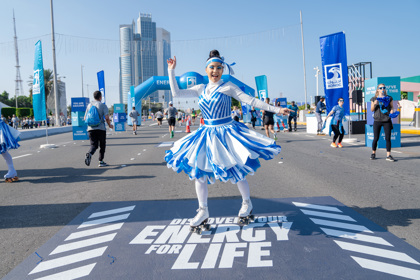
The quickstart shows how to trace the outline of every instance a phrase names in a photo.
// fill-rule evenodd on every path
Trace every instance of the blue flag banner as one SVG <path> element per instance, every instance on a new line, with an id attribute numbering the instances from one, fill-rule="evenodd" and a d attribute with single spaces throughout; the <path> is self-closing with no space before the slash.
<path id="1" fill-rule="evenodd" d="M 327 113 L 329 113 L 334 106 L 338 104 L 338 99 L 343 97 L 344 101 L 345 116 L 350 114 L 348 86 L 348 75 L 347 64 L 346 47 L 345 34 L 341 32 L 321 37 L 320 38 L 321 57 L 324 81 L 324 88 Z"/>
<path id="2" fill-rule="evenodd" d="M 33 76 L 33 87 L 32 91 L 33 97 L 33 108 L 35 121 L 42 121 L 46 120 L 46 111 L 45 92 L 43 66 L 42 49 L 42 45 L 40 39 L 35 45 L 34 73 Z"/>
<path id="3" fill-rule="evenodd" d="M 259 99 L 263 100 L 268 97 L 267 79 L 268 78 L 264 75 L 260 76 L 256 76 L 255 79 Z"/>
<path id="4" fill-rule="evenodd" d="M 105 91 L 105 83 L 104 76 L 104 72 L 103 70 L 97 73 L 98 83 L 99 91 L 103 92 L 102 93 L 102 101 L 105 105 L 106 104 Z"/>

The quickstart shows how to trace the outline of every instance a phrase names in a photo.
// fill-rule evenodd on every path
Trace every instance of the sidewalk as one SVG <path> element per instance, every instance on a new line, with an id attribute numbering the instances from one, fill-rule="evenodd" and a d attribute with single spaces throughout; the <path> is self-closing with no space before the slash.
<path id="1" fill-rule="evenodd" d="M 402 123 L 401 121 L 401 134 L 415 134 L 420 135 L 420 128 L 417 128 L 413 126 L 411 122 L 408 122 L 403 121 Z M 411 126 L 410 124 L 411 123 Z"/>
<path id="2" fill-rule="evenodd" d="M 410 125 L 411 122 L 404 121 L 402 122 L 401 123 L 401 134 L 415 134 L 420 135 L 420 128 L 417 128 L 412 125 L 412 124 Z M 306 126 L 306 122 L 297 122 L 298 125 L 302 125 Z"/>
<path id="3" fill-rule="evenodd" d="M 27 129 L 23 129 L 19 128 L 18 130 L 20 133 L 20 139 L 23 140 L 31 139 L 41 137 L 45 137 L 46 135 L 46 127 L 44 126 L 40 128 Z M 48 135 L 60 134 L 62 133 L 71 132 L 72 130 L 72 126 L 54 127 L 49 126 L 51 127 L 48 127 Z"/>

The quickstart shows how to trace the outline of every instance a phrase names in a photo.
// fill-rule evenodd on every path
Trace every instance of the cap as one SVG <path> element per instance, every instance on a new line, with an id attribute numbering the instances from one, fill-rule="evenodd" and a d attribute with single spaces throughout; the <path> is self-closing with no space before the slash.
<path id="1" fill-rule="evenodd" d="M 169 105 L 172 105 L 174 103 L 171 101 L 170 100 Z"/>

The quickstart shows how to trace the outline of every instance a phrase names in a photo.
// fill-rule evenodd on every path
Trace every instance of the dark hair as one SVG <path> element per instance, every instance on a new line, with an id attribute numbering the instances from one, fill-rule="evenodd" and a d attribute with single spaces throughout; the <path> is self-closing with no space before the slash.
<path id="1" fill-rule="evenodd" d="M 216 57 L 221 58 L 219 51 L 214 49 L 215 50 L 210 51 L 209 56 L 208 60 L 209 59 L 213 57 Z"/>
<path id="2" fill-rule="evenodd" d="M 268 97 L 264 100 L 268 100 L 268 102 L 270 102 L 270 98 Z"/>
<path id="3" fill-rule="evenodd" d="M 100 99 L 102 95 L 101 91 L 95 91 L 93 94 L 93 96 L 95 100 L 99 100 Z"/>

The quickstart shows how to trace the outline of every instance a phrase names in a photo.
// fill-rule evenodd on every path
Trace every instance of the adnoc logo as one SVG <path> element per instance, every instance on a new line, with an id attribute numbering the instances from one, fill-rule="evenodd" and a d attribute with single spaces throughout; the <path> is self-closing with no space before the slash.
<path id="1" fill-rule="evenodd" d="M 189 88 L 196 85 L 197 83 L 197 78 L 193 76 L 191 77 L 187 77 L 187 88 Z"/>
<path id="2" fill-rule="evenodd" d="M 34 72 L 33 89 L 33 95 L 40 94 L 40 80 L 39 75 L 40 70 L 39 69 L 35 71 Z"/>
<path id="3" fill-rule="evenodd" d="M 326 85 L 326 89 L 332 89 L 343 88 L 342 70 L 342 66 L 340 62 L 335 64 L 325 65 L 324 68 L 324 72 L 326 77 L 325 80 Z"/>

